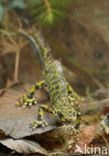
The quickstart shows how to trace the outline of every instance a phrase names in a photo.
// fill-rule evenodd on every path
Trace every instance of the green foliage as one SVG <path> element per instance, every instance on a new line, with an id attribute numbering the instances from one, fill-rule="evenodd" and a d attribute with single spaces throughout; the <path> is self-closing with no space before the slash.
<path id="1" fill-rule="evenodd" d="M 56 23 L 65 17 L 66 13 L 66 8 L 70 2 L 72 0 L 60 0 L 62 1 L 56 0 L 0 0 L 0 23 L 4 22 L 3 21 L 3 18 L 5 14 L 5 10 L 11 11 L 13 10 L 14 12 L 17 8 L 18 9 L 25 11 L 33 18 L 30 19 L 33 19 L 36 23 L 36 21 L 40 22 L 45 25 L 52 25 Z"/>
<path id="2" fill-rule="evenodd" d="M 0 5 L 0 24 L 3 20 L 4 12 L 4 8 L 1 2 Z"/>
<path id="3" fill-rule="evenodd" d="M 6 12 L 4 11 L 7 9 L 11 11 L 13 9 L 25 9 L 26 7 L 26 5 L 25 0 L 0 0 L 0 24 L 2 24 L 4 18 L 2 17 L 4 17 Z"/>
<path id="4" fill-rule="evenodd" d="M 56 0 L 30 0 L 32 1 L 28 1 L 28 7 L 30 11 L 30 13 L 35 20 L 36 21 L 40 21 L 42 24 L 47 25 L 51 25 L 58 22 L 59 21 L 65 17 L 65 15 L 66 11 L 65 13 L 66 8 L 70 2 L 72 0 L 60 0 L 62 1 Z"/>
<path id="5" fill-rule="evenodd" d="M 25 0 L 11 0 L 9 4 L 9 7 L 12 8 L 25 9 L 26 7 L 26 5 Z"/>

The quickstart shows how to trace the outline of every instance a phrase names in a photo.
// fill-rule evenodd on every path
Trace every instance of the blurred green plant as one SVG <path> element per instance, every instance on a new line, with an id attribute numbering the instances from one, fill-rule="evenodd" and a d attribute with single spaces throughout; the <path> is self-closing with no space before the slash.
<path id="1" fill-rule="evenodd" d="M 26 7 L 26 3 L 25 2 L 27 1 L 23 0 L 0 0 L 0 7 L 1 5 L 4 11 L 6 7 L 10 9 L 17 9 L 15 8 L 21 9 L 25 9 Z"/>
<path id="2" fill-rule="evenodd" d="M 15 9 L 21 9 L 19 10 L 23 9 L 22 10 L 26 9 L 26 5 L 25 0 L 0 0 L 0 24 L 3 24 L 5 15 L 7 15 L 5 14 L 10 12 L 6 12 L 8 11 L 6 10 L 11 11 Z"/>
<path id="3" fill-rule="evenodd" d="M 42 24 L 47 25 L 52 25 L 56 23 L 62 19 L 66 16 L 66 9 L 71 0 L 60 0 L 62 1 L 56 0 L 32 0 L 27 2 L 29 2 L 28 8 L 30 12 L 30 13 L 35 20 L 36 21 L 40 21 Z"/>
<path id="4" fill-rule="evenodd" d="M 41 24 L 48 25 L 52 25 L 63 19 L 66 15 L 66 9 L 71 0 L 60 0 L 62 1 L 56 0 L 0 0 L 0 23 L 2 24 L 4 17 L 6 13 L 6 10 L 11 11 L 21 10 L 27 12 L 27 13 L 29 16 L 25 18 L 29 18 L 30 15 L 31 19 L 31 20 L 40 22 Z"/>
<path id="5" fill-rule="evenodd" d="M 1 3 L 0 1 L 0 24 L 3 20 L 4 12 L 4 8 L 2 4 Z"/>

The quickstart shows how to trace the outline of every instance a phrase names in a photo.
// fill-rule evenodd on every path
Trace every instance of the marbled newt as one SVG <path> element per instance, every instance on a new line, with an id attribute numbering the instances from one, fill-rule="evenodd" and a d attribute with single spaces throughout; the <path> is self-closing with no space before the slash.
<path id="1" fill-rule="evenodd" d="M 34 33 L 30 33 L 23 31 L 20 32 L 27 38 L 31 45 L 35 54 L 35 55 L 39 54 L 41 62 L 43 69 L 43 79 L 41 82 L 37 83 L 31 87 L 27 94 L 23 95 L 21 99 L 20 97 L 18 104 L 16 105 L 21 105 L 25 107 L 27 106 L 31 106 L 32 105 L 37 104 L 37 100 L 34 98 L 34 94 L 37 89 L 42 88 L 45 86 L 47 86 L 50 98 L 50 102 L 52 103 L 52 106 L 50 107 L 44 104 L 39 107 L 38 112 L 38 116 L 36 120 L 32 122 L 32 128 L 37 128 L 35 127 L 43 126 L 43 127 L 48 125 L 44 118 L 44 112 L 48 112 L 53 114 L 57 122 L 61 125 L 66 125 L 70 124 L 75 127 L 79 124 L 79 121 L 80 113 L 77 106 L 80 101 L 83 100 L 72 88 L 68 82 L 66 80 L 63 74 L 63 71 L 61 63 L 53 58 L 50 52 L 51 51 L 49 46 L 45 43 L 44 39 L 39 31 L 35 31 Z"/>

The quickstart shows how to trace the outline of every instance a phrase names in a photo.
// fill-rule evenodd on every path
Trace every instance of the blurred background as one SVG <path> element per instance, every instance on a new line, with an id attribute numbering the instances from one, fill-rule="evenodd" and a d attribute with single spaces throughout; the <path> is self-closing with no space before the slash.
<path id="1" fill-rule="evenodd" d="M 66 78 L 77 92 L 78 92 L 82 95 L 86 95 L 88 92 L 92 92 L 97 89 L 109 87 L 109 7 L 109 1 L 107 0 L 47 0 L 0 0 L 0 89 L 10 85 L 13 81 L 14 82 L 18 81 L 28 83 L 33 83 L 40 80 L 42 76 L 42 71 L 40 63 L 39 58 L 34 56 L 32 49 L 20 36 L 14 33 L 19 29 L 25 29 L 23 30 L 31 29 L 34 27 L 40 28 L 42 32 L 45 37 L 46 41 L 50 46 L 52 55 L 57 59 L 61 61 L 64 67 L 64 73 Z"/>

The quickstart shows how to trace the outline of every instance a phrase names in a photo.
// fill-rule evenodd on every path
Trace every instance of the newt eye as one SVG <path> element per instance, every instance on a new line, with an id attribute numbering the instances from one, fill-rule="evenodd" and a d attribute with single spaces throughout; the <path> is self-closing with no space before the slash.
<path id="1" fill-rule="evenodd" d="M 61 118 L 63 117 L 63 114 L 60 112 L 58 112 L 58 117 Z"/>
<path id="2" fill-rule="evenodd" d="M 32 98 L 33 96 L 33 94 L 32 93 L 28 93 L 27 96 L 28 98 Z"/>

